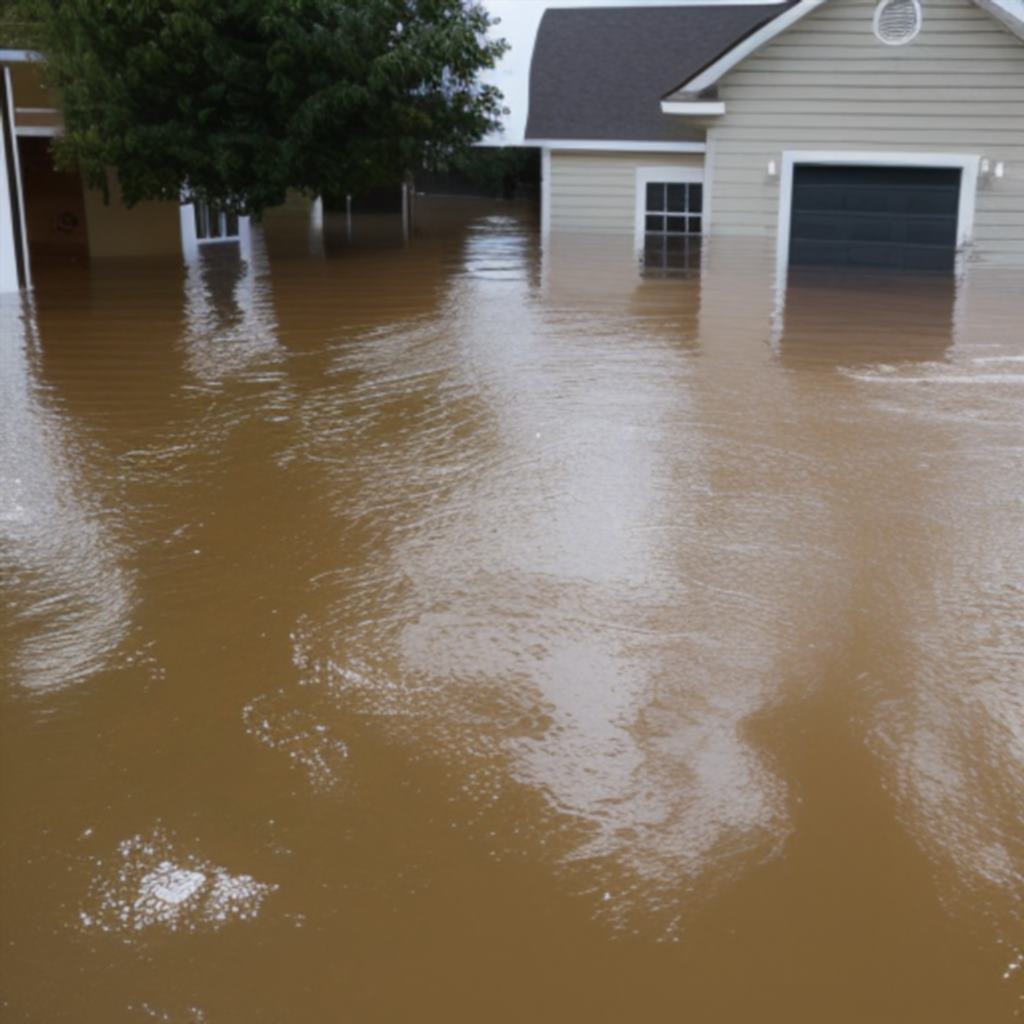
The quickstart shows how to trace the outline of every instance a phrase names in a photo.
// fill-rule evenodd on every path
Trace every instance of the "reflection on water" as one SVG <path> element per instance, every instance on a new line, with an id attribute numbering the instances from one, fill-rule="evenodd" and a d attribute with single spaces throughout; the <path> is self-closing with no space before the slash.
<path id="1" fill-rule="evenodd" d="M 5 612 L 18 631 L 18 644 L 4 643 L 0 661 L 5 675 L 29 690 L 45 689 L 88 678 L 99 669 L 125 639 L 132 603 L 132 573 L 123 563 L 100 496 L 91 493 L 87 480 L 91 455 L 88 444 L 61 415 L 59 396 L 48 395 L 38 379 L 41 358 L 35 311 L 29 299 L 7 296 L 0 300 L 0 571 L 3 575 Z"/>
<path id="2" fill-rule="evenodd" d="M 932 363 L 946 360 L 954 340 L 957 282 L 950 277 L 884 273 L 842 272 L 793 268 L 789 273 L 782 316 L 784 326 L 778 346 L 782 364 L 790 366 L 814 364 L 849 367 L 871 365 L 889 368 L 902 364 Z M 843 326 L 841 333 L 834 330 L 837 323 Z"/>
<path id="3" fill-rule="evenodd" d="M 41 281 L 36 306 L 5 306 L 2 480 L 3 656 L 2 875 L 7 961 L 2 998 L 13 1019 L 266 1021 L 325 1019 L 661 1019 L 828 1021 L 1010 1019 L 1022 998 L 1024 710 L 1019 681 L 1024 639 L 1020 293 L 1014 278 L 980 270 L 961 280 L 791 275 L 779 301 L 773 255 L 748 242 L 707 244 L 685 274 L 640 272 L 630 245 L 592 237 L 539 239 L 523 211 L 472 202 L 420 206 L 409 242 L 377 223 L 338 237 L 325 217 L 325 259 L 297 227 L 295 247 L 208 248 L 185 271 L 122 267 Z"/>
<path id="4" fill-rule="evenodd" d="M 701 241 L 700 237 L 647 234 L 645 240 L 642 257 L 643 272 L 648 276 L 678 276 L 698 272 L 700 267 Z"/>
<path id="5" fill-rule="evenodd" d="M 226 375 L 239 373 L 253 365 L 263 366 L 274 361 L 280 352 L 269 282 L 270 270 L 262 235 L 258 233 L 248 239 L 243 251 L 233 243 L 206 245 L 200 248 L 188 267 L 185 285 L 186 346 L 190 371 L 202 381 L 213 384 Z"/>

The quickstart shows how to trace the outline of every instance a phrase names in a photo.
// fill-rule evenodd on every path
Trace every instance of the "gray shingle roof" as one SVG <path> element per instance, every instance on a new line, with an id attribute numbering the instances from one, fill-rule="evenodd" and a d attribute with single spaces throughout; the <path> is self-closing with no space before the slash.
<path id="1" fill-rule="evenodd" d="M 660 100 L 737 42 L 790 7 L 793 0 L 771 5 L 584 8 L 549 9 L 543 16 L 535 43 L 530 75 L 530 100 L 525 139 L 619 140 L 660 142 L 703 139 L 703 132 L 677 117 L 661 114 Z"/>

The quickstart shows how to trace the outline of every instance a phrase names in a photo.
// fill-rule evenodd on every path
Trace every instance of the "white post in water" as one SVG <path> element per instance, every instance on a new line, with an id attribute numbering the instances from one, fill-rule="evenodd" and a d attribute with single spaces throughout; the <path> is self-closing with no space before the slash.
<path id="1" fill-rule="evenodd" d="M 20 166 L 15 127 L 12 82 L 9 68 L 4 67 L 0 92 L 0 192 L 0 293 L 17 291 L 30 285 L 23 202 L 20 173 Z"/>

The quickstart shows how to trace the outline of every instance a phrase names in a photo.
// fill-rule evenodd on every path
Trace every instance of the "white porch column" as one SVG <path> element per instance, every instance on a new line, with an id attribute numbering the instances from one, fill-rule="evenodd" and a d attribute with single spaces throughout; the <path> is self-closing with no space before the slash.
<path id="1" fill-rule="evenodd" d="M 15 129 L 12 84 L 9 68 L 3 67 L 0 85 L 0 293 L 13 292 L 30 285 L 23 202 L 17 141 Z"/>

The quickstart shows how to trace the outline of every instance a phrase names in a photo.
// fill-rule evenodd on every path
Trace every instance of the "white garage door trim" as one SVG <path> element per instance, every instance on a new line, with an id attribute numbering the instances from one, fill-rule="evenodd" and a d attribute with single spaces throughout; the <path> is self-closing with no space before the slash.
<path id="1" fill-rule="evenodd" d="M 782 155 L 779 212 L 777 235 L 777 261 L 780 277 L 784 281 L 789 258 L 794 168 L 798 164 L 810 164 L 960 169 L 961 173 L 957 223 L 957 249 L 969 243 L 973 236 L 974 215 L 980 159 L 979 155 L 919 152 L 786 150 Z"/>

